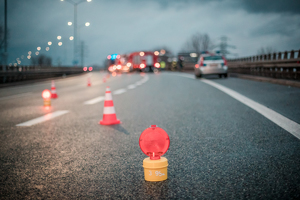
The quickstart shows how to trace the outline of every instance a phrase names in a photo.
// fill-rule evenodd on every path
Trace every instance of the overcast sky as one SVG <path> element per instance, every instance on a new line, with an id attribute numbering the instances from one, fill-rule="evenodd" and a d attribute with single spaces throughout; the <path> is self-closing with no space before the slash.
<path id="1" fill-rule="evenodd" d="M 78 21 L 80 41 L 84 41 L 86 58 L 84 59 L 85 65 L 102 64 L 107 55 L 114 53 L 122 54 L 136 51 L 167 47 L 175 54 L 181 50 L 185 42 L 195 33 L 207 33 L 214 44 L 220 43 L 220 36 L 226 36 L 230 39 L 228 43 L 237 49 L 228 49 L 236 56 L 249 56 L 257 54 L 258 49 L 262 47 L 271 47 L 279 51 L 300 49 L 300 0 L 294 0 L 93 0 L 89 3 L 84 2 L 78 5 Z M 28 51 L 35 52 L 38 45 L 42 48 L 41 53 L 53 57 L 53 64 L 57 64 L 58 56 L 63 65 L 71 65 L 73 58 L 73 42 L 68 39 L 73 33 L 73 27 L 66 24 L 74 21 L 74 5 L 58 0 L 8 0 L 9 55 L 8 63 L 15 62 L 16 58 L 23 56 L 22 64 L 30 64 L 26 57 Z M 0 0 L 0 25 L 4 26 L 4 0 Z M 53 42 L 49 52 L 44 51 L 49 40 Z M 57 38 L 58 34 L 62 36 L 63 45 L 59 47 Z M 86 21 L 92 24 L 88 27 L 83 26 Z M 76 2 L 81 0 L 72 0 Z"/>

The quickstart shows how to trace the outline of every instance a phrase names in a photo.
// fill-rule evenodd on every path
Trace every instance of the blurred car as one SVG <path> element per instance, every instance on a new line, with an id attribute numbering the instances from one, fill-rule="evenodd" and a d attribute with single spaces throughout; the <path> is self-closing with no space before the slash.
<path id="1" fill-rule="evenodd" d="M 194 70 L 195 76 L 200 78 L 201 77 L 204 75 L 219 75 L 219 76 L 221 79 L 223 75 L 226 79 L 228 75 L 227 70 L 228 70 L 227 63 L 226 59 L 222 56 L 217 54 L 201 54 L 197 63 L 194 68 Z"/>

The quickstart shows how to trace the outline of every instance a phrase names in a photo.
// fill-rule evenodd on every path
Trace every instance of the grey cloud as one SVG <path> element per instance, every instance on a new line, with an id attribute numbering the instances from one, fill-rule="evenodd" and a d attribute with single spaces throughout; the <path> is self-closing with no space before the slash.
<path id="1" fill-rule="evenodd" d="M 289 13 L 300 14 L 300 1 L 298 0 L 242 0 L 241 2 L 241 6 L 247 11 L 251 13 Z"/>
<path id="2" fill-rule="evenodd" d="M 289 13 L 300 14 L 300 1 L 298 0 L 175 0 L 177 1 L 169 0 L 132 0 L 130 1 L 137 3 L 146 2 L 155 2 L 157 3 L 163 8 L 171 7 L 177 5 L 178 3 L 189 4 L 196 4 L 200 6 L 206 4 L 206 3 L 217 2 L 224 2 L 229 6 L 227 7 L 238 8 L 236 9 L 242 8 L 248 12 L 251 13 Z M 224 6 L 224 4 L 221 5 Z"/>

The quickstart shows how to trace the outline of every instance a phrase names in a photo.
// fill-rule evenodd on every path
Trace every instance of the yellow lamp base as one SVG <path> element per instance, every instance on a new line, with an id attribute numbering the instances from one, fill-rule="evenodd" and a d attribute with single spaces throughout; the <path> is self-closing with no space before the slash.
<path id="1" fill-rule="evenodd" d="M 144 174 L 146 182 L 147 181 L 154 181 L 152 182 L 159 181 L 163 181 L 167 179 L 167 172 L 168 160 L 164 157 L 159 158 L 161 159 L 156 160 L 152 160 L 148 157 L 143 160 Z"/>
<path id="2" fill-rule="evenodd" d="M 44 99 L 44 106 L 51 106 L 51 100 L 49 99 Z"/>

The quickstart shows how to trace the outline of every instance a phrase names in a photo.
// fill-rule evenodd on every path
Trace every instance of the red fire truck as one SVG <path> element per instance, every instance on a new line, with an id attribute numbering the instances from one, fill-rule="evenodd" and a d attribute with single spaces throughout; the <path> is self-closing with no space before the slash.
<path id="1" fill-rule="evenodd" d="M 158 55 L 155 55 L 155 53 L 151 51 L 143 51 L 139 52 L 133 52 L 128 55 L 127 63 L 126 66 L 133 70 L 137 70 L 142 71 L 149 72 L 157 70 L 160 68 L 160 65 L 158 61 Z"/>

